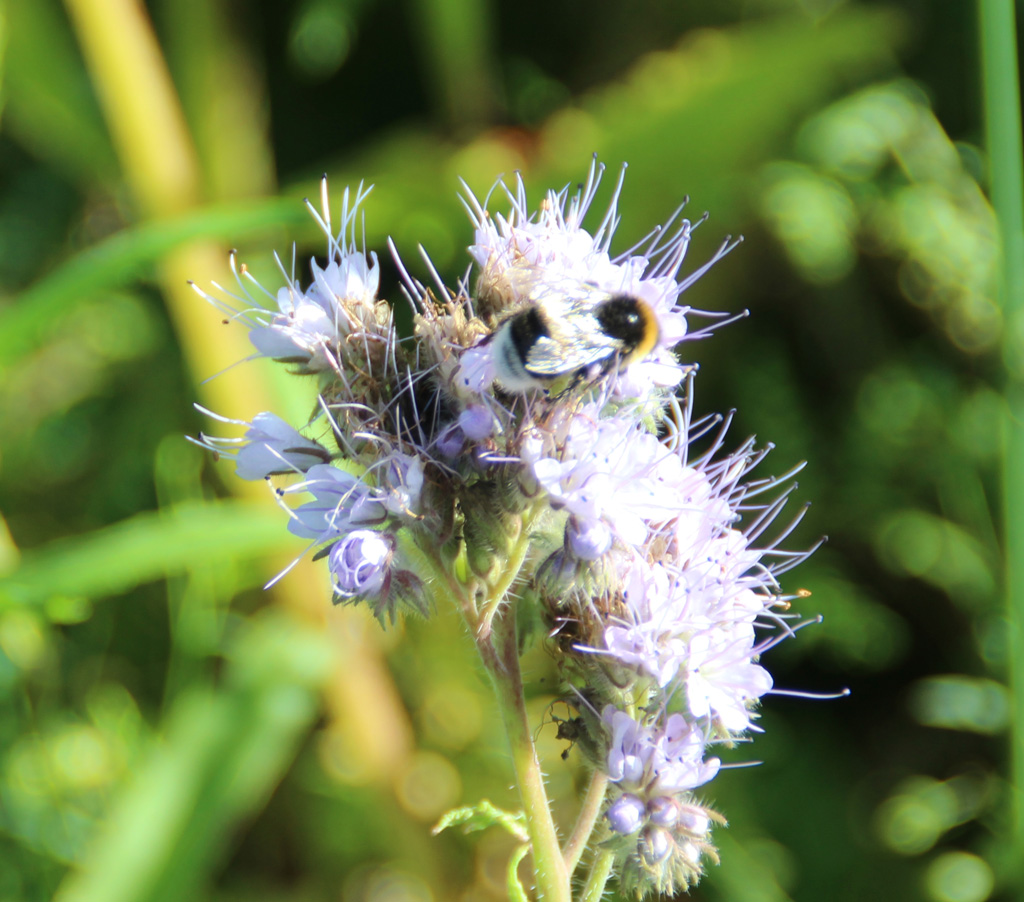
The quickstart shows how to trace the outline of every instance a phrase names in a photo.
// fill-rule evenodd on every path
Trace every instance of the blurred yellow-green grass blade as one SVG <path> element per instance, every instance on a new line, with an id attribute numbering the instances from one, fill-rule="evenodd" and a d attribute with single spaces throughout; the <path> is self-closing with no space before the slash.
<path id="1" fill-rule="evenodd" d="M 190 135 L 146 8 L 129 0 L 64 0 L 105 116 L 108 129 L 137 209 L 146 217 L 169 215 L 195 206 L 200 199 L 200 176 Z"/>
<path id="2" fill-rule="evenodd" d="M 275 167 L 269 132 L 270 108 L 262 63 L 257 57 L 258 49 L 246 40 L 246 30 L 239 27 L 237 7 L 224 0 L 174 0 L 157 5 L 153 10 L 159 24 L 161 44 L 177 90 L 199 161 L 205 196 L 211 200 L 269 195 L 275 192 Z"/>
<path id="3" fill-rule="evenodd" d="M 272 198 L 222 205 L 168 219 L 150 222 L 124 230 L 72 257 L 24 291 L 0 311 L 0 365 L 8 364 L 37 346 L 62 317 L 77 305 L 101 292 L 122 286 L 147 273 L 168 253 L 194 239 L 243 239 L 304 222 L 308 214 L 300 203 L 290 199 Z"/>
<path id="4" fill-rule="evenodd" d="M 186 120 L 146 8 L 132 0 L 64 0 L 97 90 L 127 184 L 142 215 L 160 219 L 198 205 L 206 186 Z M 205 404 L 212 409 L 248 419 L 261 410 L 282 409 L 280 385 L 264 368 L 230 368 L 252 351 L 241 329 L 226 330 L 186 285 L 188 278 L 204 284 L 224 263 L 213 243 L 197 241 L 174 249 L 163 257 L 158 270 L 165 299 L 192 374 L 199 380 L 220 372 L 220 377 L 199 386 Z M 383 689 L 372 695 L 338 679 L 327 683 L 328 708 L 333 718 L 359 734 L 358 748 L 367 752 L 364 759 L 379 775 L 386 776 L 394 762 L 406 754 L 407 744 L 393 738 L 405 734 L 405 717 L 383 669 L 376 642 L 338 642 L 348 650 L 348 663 Z M 325 615 L 317 569 L 300 563 L 286 579 L 275 585 L 273 600 L 321 624 Z M 234 490 L 249 493 L 262 487 L 235 480 Z M 214 89 L 208 99 L 215 104 L 233 102 Z M 349 612 L 338 612 L 337 618 L 347 622 Z"/>
<path id="5" fill-rule="evenodd" d="M 19 567 L 0 581 L 0 607 L 6 604 L 41 604 L 53 597 L 101 598 L 123 592 L 139 584 L 231 559 L 257 559 L 280 552 L 285 541 L 281 512 L 269 499 L 265 502 L 222 501 L 216 504 L 185 503 L 169 511 L 142 514 L 82 536 L 60 540 L 24 554 Z"/>
<path id="6" fill-rule="evenodd" d="M 198 687 L 179 694 L 161 731 L 165 738 L 117 802 L 91 854 L 67 879 L 55 897 L 62 902 L 157 902 L 195 898 L 241 824 L 260 810 L 292 762 L 299 743 L 317 715 L 319 690 L 331 670 L 330 640 L 320 631 L 278 610 L 253 619 L 228 651 L 229 665 L 221 689 Z"/>
<path id="7" fill-rule="evenodd" d="M 10 31 L 9 26 L 9 22 L 5 5 L 0 4 L 0 92 L 2 91 L 7 60 L 7 54 Z M 3 109 L 3 105 L 0 101 L 0 113 Z M 0 93 L 0 97 L 4 96 Z"/>

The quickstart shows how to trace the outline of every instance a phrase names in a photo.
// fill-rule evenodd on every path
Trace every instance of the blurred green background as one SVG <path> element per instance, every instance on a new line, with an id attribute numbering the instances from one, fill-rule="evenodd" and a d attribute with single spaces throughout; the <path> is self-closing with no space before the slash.
<path id="1" fill-rule="evenodd" d="M 695 234 L 687 267 L 703 263 L 728 233 L 746 240 L 686 295 L 694 307 L 752 314 L 684 352 L 698 358 L 697 412 L 738 409 L 732 436 L 776 443 L 763 476 L 808 459 L 795 504 L 815 502 L 789 547 L 830 540 L 783 585 L 812 591 L 802 611 L 826 617 L 767 658 L 779 687 L 828 692 L 850 686 L 850 698 L 827 702 L 768 696 L 756 743 L 726 754 L 762 766 L 723 772 L 707 793 L 731 824 L 717 833 L 723 859 L 691 897 L 736 902 L 887 899 L 968 902 L 1015 897 L 1004 772 L 1012 701 L 1002 682 L 1007 655 L 1001 584 L 999 472 L 1003 319 L 994 299 L 998 250 L 983 150 L 977 22 L 974 4 L 821 0 L 518 0 L 151 0 L 14 0 L 0 7 L 0 511 L 0 852 L 0 900 L 280 902 L 489 902 L 503 897 L 506 836 L 429 835 L 443 810 L 484 797 L 514 807 L 505 748 L 473 650 L 451 611 L 384 633 L 359 610 L 330 608 L 324 568 L 304 563 L 268 592 L 261 586 L 301 551 L 265 486 L 250 487 L 183 438 L 207 426 L 192 402 L 243 420 L 266 408 L 302 420 L 314 388 L 257 360 L 205 381 L 249 353 L 243 330 L 228 327 L 184 283 L 229 282 L 229 247 L 269 286 L 278 284 L 271 253 L 323 254 L 323 243 L 301 203 L 327 171 L 334 195 L 361 180 L 377 185 L 365 207 L 367 243 L 383 256 L 383 295 L 395 300 L 397 279 L 384 242 L 392 235 L 412 272 L 427 276 L 415 248 L 422 243 L 450 284 L 466 270 L 471 231 L 456 198 L 458 175 L 484 193 L 498 174 L 522 170 L 532 197 L 582 178 L 595 150 L 612 171 L 629 161 L 617 250 L 626 249 L 689 194 L 691 217 L 712 213 Z M 555 739 L 554 667 L 540 651 L 525 660 L 540 746 L 562 824 L 571 823 L 582 762 Z"/>

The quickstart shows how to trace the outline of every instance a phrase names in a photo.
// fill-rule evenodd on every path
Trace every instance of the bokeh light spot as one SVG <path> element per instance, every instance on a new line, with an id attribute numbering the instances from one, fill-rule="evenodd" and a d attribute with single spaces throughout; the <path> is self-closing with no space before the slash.
<path id="1" fill-rule="evenodd" d="M 397 869 L 381 868 L 374 871 L 368 876 L 360 898 L 364 902 L 431 902 L 435 898 L 430 888 L 421 878 Z"/>
<path id="2" fill-rule="evenodd" d="M 893 145 L 902 144 L 915 125 L 917 105 L 921 92 L 907 81 L 871 88 L 835 104 L 809 121 L 800 132 L 799 141 L 821 163 L 847 179 L 868 180 L 888 161 Z"/>
<path id="3" fill-rule="evenodd" d="M 1007 414 L 1006 403 L 999 394 L 989 388 L 982 388 L 964 398 L 949 425 L 951 436 L 956 445 L 974 458 L 983 462 L 991 460 L 1000 450 L 1003 428 Z"/>
<path id="4" fill-rule="evenodd" d="M 984 902 L 991 894 L 994 887 L 994 875 L 988 864 L 976 855 L 960 851 L 951 851 L 938 856 L 928 867 L 925 877 L 926 888 L 930 897 L 938 902 Z"/>
<path id="5" fill-rule="evenodd" d="M 0 648 L 10 661 L 23 670 L 34 669 L 42 664 L 48 652 L 48 641 L 39 618 L 34 614 L 22 609 L 13 609 L 0 616 Z"/>
<path id="6" fill-rule="evenodd" d="M 808 584 L 814 586 L 814 593 L 809 605 L 825 617 L 821 627 L 804 633 L 804 650 L 816 644 L 829 652 L 844 670 L 851 668 L 869 671 L 880 671 L 890 667 L 903 656 L 912 643 L 911 631 L 904 619 L 889 607 L 869 594 L 853 580 L 824 569 L 805 574 Z"/>
<path id="7" fill-rule="evenodd" d="M 296 69 L 312 81 L 325 80 L 339 70 L 348 56 L 353 42 L 352 25 L 342 3 L 331 0 L 314 0 L 303 7 L 294 20 L 288 42 L 289 59 Z"/>
<path id="8" fill-rule="evenodd" d="M 876 824 L 880 838 L 891 850 L 904 855 L 918 855 L 932 848 L 947 827 L 952 813 L 956 807 L 956 800 L 953 792 L 938 781 L 921 777 L 905 783 L 899 792 L 882 803 L 877 812 Z"/>
<path id="9" fill-rule="evenodd" d="M 424 731 L 424 737 L 431 743 L 436 743 L 452 749 L 461 749 L 478 737 L 482 724 L 482 711 L 479 697 L 458 682 L 448 680 L 430 688 L 419 708 L 419 715 Z"/>
<path id="10" fill-rule="evenodd" d="M 434 752 L 421 750 L 409 757 L 395 779 L 395 790 L 397 799 L 404 809 L 418 819 L 426 821 L 434 820 L 445 811 L 456 804 L 461 793 L 461 779 L 457 770 L 447 758 Z"/>
<path id="11" fill-rule="evenodd" d="M 938 564 L 943 546 L 940 526 L 936 518 L 919 511 L 906 511 L 891 518 L 882 530 L 879 543 L 890 562 L 907 574 L 922 577 Z"/>
<path id="12" fill-rule="evenodd" d="M 778 163 L 767 166 L 763 174 L 765 182 L 760 201 L 761 214 L 783 245 L 792 262 L 808 281 L 818 284 L 833 284 L 851 271 L 856 259 L 853 237 L 857 219 L 853 202 L 843 186 L 831 179 L 823 177 L 809 168 L 795 164 Z"/>
<path id="13" fill-rule="evenodd" d="M 973 610 L 993 597 L 996 589 L 996 579 L 986 559 L 985 550 L 975 538 L 957 524 L 921 510 L 895 512 L 881 525 L 876 544 L 880 558 L 893 572 L 921 578 L 943 590 L 960 605 Z"/>
<path id="14" fill-rule="evenodd" d="M 866 428 L 893 444 L 907 444 L 922 438 L 923 428 L 931 426 L 938 418 L 935 401 L 929 390 L 910 372 L 901 366 L 889 366 L 870 374 L 862 383 L 857 400 L 857 410 L 860 420 Z"/>
<path id="15" fill-rule="evenodd" d="M 917 855 L 929 850 L 947 830 L 973 819 L 985 808 L 992 796 L 991 782 L 974 774 L 963 774 L 941 782 L 929 776 L 916 776 L 903 781 L 877 809 L 875 823 L 878 835 L 890 849 L 904 855 Z"/>
<path id="16" fill-rule="evenodd" d="M 1010 715 L 1010 703 L 1006 687 L 994 681 L 957 674 L 927 678 L 917 682 L 912 689 L 909 704 L 914 717 L 923 725 L 995 735 L 1008 727 Z"/>
<path id="17" fill-rule="evenodd" d="M 91 600 L 86 597 L 57 595 L 47 599 L 44 605 L 45 614 L 51 623 L 66 625 L 81 623 L 86 621 L 92 616 L 93 608 Z"/>
<path id="18" fill-rule="evenodd" d="M 117 769 L 104 739 L 97 729 L 83 725 L 77 725 L 66 729 L 53 739 L 51 754 L 55 774 L 69 789 L 80 790 L 103 787 L 117 776 Z"/>

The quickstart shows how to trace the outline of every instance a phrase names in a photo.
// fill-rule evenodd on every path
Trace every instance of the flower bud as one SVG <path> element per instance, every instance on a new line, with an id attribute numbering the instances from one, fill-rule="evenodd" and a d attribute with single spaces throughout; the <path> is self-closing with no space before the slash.
<path id="1" fill-rule="evenodd" d="M 680 828 L 693 836 L 702 837 L 707 834 L 710 824 L 710 820 L 707 815 L 698 810 L 690 808 L 691 809 L 684 809 L 681 813 L 678 822 Z"/>
<path id="2" fill-rule="evenodd" d="M 678 844 L 679 852 L 686 860 L 690 864 L 696 867 L 700 865 L 701 852 L 699 847 L 690 841 L 684 841 Z"/>
<path id="3" fill-rule="evenodd" d="M 342 596 L 357 596 L 371 597 L 380 593 L 388 576 L 394 545 L 393 539 L 387 535 L 370 530 L 360 529 L 350 533 L 336 543 L 330 552 L 329 565 L 335 589 Z"/>
<path id="4" fill-rule="evenodd" d="M 638 849 L 645 863 L 650 866 L 655 865 L 664 860 L 671 853 L 674 843 L 669 831 L 661 827 L 652 825 L 645 829 L 638 842 Z"/>
<path id="5" fill-rule="evenodd" d="M 660 796 L 649 800 L 647 807 L 647 812 L 651 822 L 659 826 L 670 828 L 676 824 L 680 813 L 678 803 L 673 799 L 666 796 Z"/>
<path id="6" fill-rule="evenodd" d="M 455 423 L 445 428 L 437 437 L 435 441 L 435 447 L 442 458 L 449 460 L 453 459 L 461 453 L 466 444 L 467 438 L 461 426 Z"/>
<path id="7" fill-rule="evenodd" d="M 610 827 L 614 832 L 625 835 L 632 833 L 639 829 L 646 817 L 645 807 L 643 801 L 634 795 L 626 793 L 620 796 L 611 804 L 606 813 Z"/>
<path id="8" fill-rule="evenodd" d="M 489 437 L 494 432 L 496 425 L 495 417 L 486 406 L 478 404 L 471 404 L 459 415 L 458 424 L 469 441 L 477 442 Z"/>

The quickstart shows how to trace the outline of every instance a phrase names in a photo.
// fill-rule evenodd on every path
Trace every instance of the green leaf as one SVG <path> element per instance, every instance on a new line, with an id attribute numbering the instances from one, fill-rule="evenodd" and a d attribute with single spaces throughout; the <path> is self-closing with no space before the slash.
<path id="1" fill-rule="evenodd" d="M 481 831 L 493 826 L 502 827 L 523 843 L 515 849 L 508 863 L 506 887 L 510 902 L 529 902 L 528 897 L 518 877 L 518 866 L 530 849 L 524 813 L 520 812 L 511 812 L 501 809 L 485 799 L 475 805 L 457 808 L 445 814 L 432 830 L 435 835 L 451 827 L 460 826 L 464 833 Z"/>
<path id="2" fill-rule="evenodd" d="M 56 897 L 61 902 L 164 902 L 197 897 L 239 827 L 260 810 L 289 767 L 302 738 L 317 718 L 319 690 L 331 671 L 330 639 L 321 631 L 300 623 L 278 610 L 257 619 L 234 643 L 223 689 L 196 687 L 179 696 L 163 724 L 164 740 L 119 798 L 115 799 L 105 826 L 81 868 L 68 876 Z"/>
<path id="3" fill-rule="evenodd" d="M 718 31 L 694 32 L 671 49 L 646 55 L 622 81 L 588 96 L 578 105 L 552 117 L 544 129 L 546 140 L 561 144 L 556 171 L 545 173 L 545 181 L 558 185 L 578 178 L 579 161 L 595 149 L 611 167 L 626 159 L 630 165 L 626 188 L 628 198 L 646 198 L 647 202 L 622 204 L 622 228 L 626 235 L 641 234 L 648 225 L 652 205 L 692 194 L 697 214 L 710 209 L 716 220 L 734 226 L 749 187 L 736 173 L 750 172 L 758 162 L 768 160 L 791 140 L 793 125 L 844 86 L 892 68 L 895 49 L 904 34 L 903 20 L 889 10 L 850 7 L 815 25 L 802 16 L 781 16 Z"/>
<path id="4" fill-rule="evenodd" d="M 309 217 L 306 208 L 294 198 L 278 198 L 232 203 L 126 229 L 78 254 L 22 292 L 14 301 L 0 311 L 0 366 L 10 363 L 40 344 L 57 322 L 78 304 L 97 294 L 128 284 L 148 272 L 159 259 L 175 248 L 189 241 L 202 238 L 241 239 L 273 229 L 304 224 Z"/>
<path id="5" fill-rule="evenodd" d="M 523 812 L 511 812 L 501 809 L 485 799 L 475 805 L 460 807 L 446 813 L 434 827 L 432 831 L 435 835 L 451 827 L 458 826 L 466 833 L 481 831 L 492 826 L 500 826 L 522 842 L 529 841 Z"/>
<path id="6" fill-rule="evenodd" d="M 529 902 L 527 894 L 518 877 L 518 867 L 529 851 L 529 845 L 525 844 L 516 848 L 510 858 L 508 865 L 506 886 L 509 902 Z"/>
<path id="7" fill-rule="evenodd" d="M 213 504 L 183 504 L 169 511 L 144 513 L 83 536 L 55 541 L 42 549 L 25 552 L 18 568 L 0 581 L 0 608 L 5 604 L 42 604 L 54 596 L 77 598 L 99 598 L 123 592 L 139 584 L 198 567 L 236 558 L 256 558 L 287 546 L 288 539 L 282 514 L 274 505 L 236 501 Z"/>

